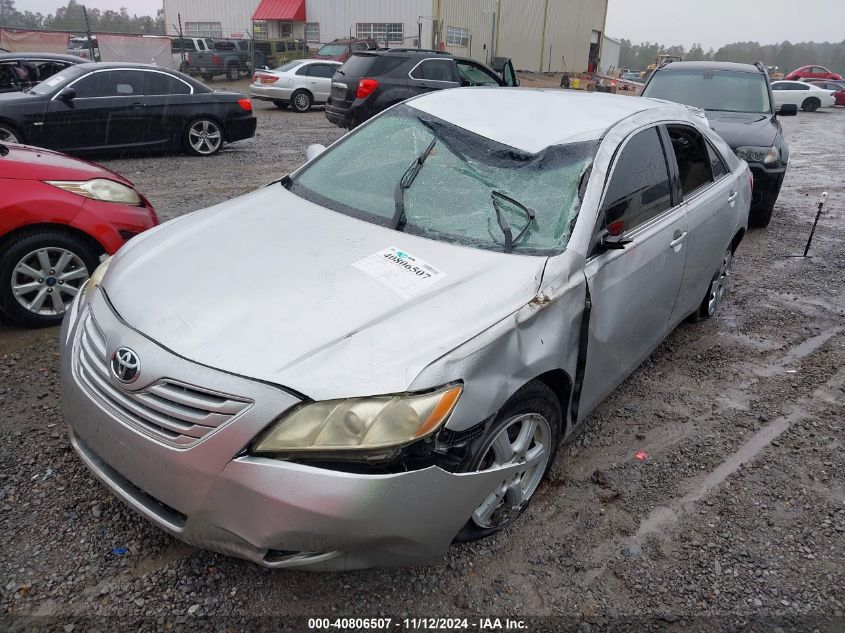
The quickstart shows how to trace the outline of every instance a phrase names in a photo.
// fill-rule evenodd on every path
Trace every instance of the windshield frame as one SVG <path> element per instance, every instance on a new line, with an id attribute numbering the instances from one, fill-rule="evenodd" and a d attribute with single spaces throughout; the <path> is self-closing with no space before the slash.
<path id="1" fill-rule="evenodd" d="M 699 108 L 707 112 L 723 112 L 772 116 L 775 112 L 771 83 L 767 75 L 733 68 L 715 68 L 671 68 L 657 71 L 653 73 L 644 87 L 640 96 L 647 98 L 661 99 Z M 766 87 L 768 109 L 758 112 L 747 110 L 739 110 L 712 108 L 708 108 L 696 103 L 686 103 L 662 96 L 654 96 L 646 94 L 658 77 L 664 77 L 688 72 L 697 73 L 711 72 L 716 73 L 727 73 L 738 75 L 760 76 Z"/>
<path id="2" fill-rule="evenodd" d="M 515 153 L 532 160 L 543 159 L 567 148 L 574 148 L 573 151 L 590 150 L 584 155 L 585 166 L 579 178 L 572 204 L 576 206 L 570 222 L 569 232 L 563 244 L 552 248 L 542 248 L 519 244 L 512 251 L 507 252 L 485 240 L 442 232 L 429 227 L 422 227 L 414 224 L 412 215 L 407 217 L 402 232 L 432 240 L 458 246 L 467 246 L 486 251 L 517 255 L 552 257 L 557 256 L 566 251 L 573 234 L 576 222 L 581 215 L 586 185 L 591 177 L 601 139 L 586 140 L 548 146 L 539 152 L 533 153 L 503 144 L 406 104 L 401 104 L 384 112 L 392 112 L 394 116 L 408 116 L 416 118 L 426 127 L 432 130 L 432 125 L 443 126 L 456 132 L 481 139 L 488 148 L 507 153 Z M 298 182 L 299 178 L 325 157 L 349 139 L 383 115 L 379 115 L 340 139 L 317 157 L 278 182 L 294 195 L 328 210 L 392 230 L 391 223 L 393 219 L 328 198 Z M 491 202 L 490 214 L 495 223 L 496 211 Z M 443 140 L 439 134 L 433 134 L 438 141 Z"/>

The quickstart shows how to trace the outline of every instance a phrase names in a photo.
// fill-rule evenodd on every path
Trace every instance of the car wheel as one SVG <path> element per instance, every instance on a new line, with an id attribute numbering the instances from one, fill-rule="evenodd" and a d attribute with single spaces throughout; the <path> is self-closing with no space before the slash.
<path id="1" fill-rule="evenodd" d="M 467 471 L 479 472 L 508 465 L 519 464 L 524 466 L 496 486 L 473 512 L 471 517 L 455 540 L 462 542 L 475 540 L 497 533 L 515 521 L 527 507 L 533 495 L 551 467 L 559 443 L 562 425 L 562 412 L 560 403 L 552 390 L 542 382 L 534 380 L 522 387 L 502 408 L 489 430 L 472 451 Z"/>
<path id="2" fill-rule="evenodd" d="M 0 142 L 17 143 L 23 143 L 23 137 L 19 131 L 14 127 L 5 123 L 0 123 Z"/>
<path id="3" fill-rule="evenodd" d="M 821 104 L 820 101 L 816 98 L 811 97 L 804 100 L 801 107 L 804 111 L 808 112 L 812 112 L 817 111 Z"/>
<path id="4" fill-rule="evenodd" d="M 29 234 L 12 243 L 0 259 L 0 306 L 8 317 L 21 325 L 34 326 L 58 325 L 67 309 L 98 264 L 98 253 L 76 236 L 58 231 L 48 230 Z"/>
<path id="5" fill-rule="evenodd" d="M 210 156 L 217 153 L 221 148 L 223 144 L 223 133 L 221 127 L 215 120 L 205 118 L 195 120 L 188 125 L 185 135 L 185 145 L 187 150 L 191 153 L 198 156 Z"/>
<path id="6" fill-rule="evenodd" d="M 287 101 L 279 100 L 273 100 L 273 104 L 278 108 L 280 109 L 284 109 L 288 107 L 288 105 L 289 105 Z"/>
<path id="7" fill-rule="evenodd" d="M 231 81 L 236 81 L 240 75 L 240 71 L 236 65 L 231 65 L 227 68 L 226 75 L 227 79 Z"/>
<path id="8" fill-rule="evenodd" d="M 312 98 L 309 92 L 301 90 L 294 93 L 291 99 L 291 104 L 293 109 L 298 112 L 307 112 L 311 109 L 312 103 Z"/>
<path id="9" fill-rule="evenodd" d="M 706 294 L 700 306 L 698 311 L 694 316 L 693 320 L 699 322 L 711 318 L 716 312 L 723 299 L 729 277 L 731 272 L 733 257 L 733 250 L 730 246 L 725 252 L 715 273 L 712 278 Z"/>

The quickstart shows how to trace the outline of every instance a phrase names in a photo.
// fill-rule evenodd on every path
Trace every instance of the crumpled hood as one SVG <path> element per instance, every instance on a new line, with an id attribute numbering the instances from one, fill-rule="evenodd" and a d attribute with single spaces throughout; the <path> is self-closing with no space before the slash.
<path id="1" fill-rule="evenodd" d="M 770 115 L 745 113 L 706 111 L 706 115 L 712 127 L 728 144 L 733 149 L 742 146 L 771 147 L 777 133 L 777 128 Z"/>
<path id="2" fill-rule="evenodd" d="M 405 234 L 332 212 L 293 195 L 278 184 L 182 218 L 134 238 L 115 258 L 102 285 L 117 312 L 128 324 L 182 357 L 216 368 L 285 386 L 318 400 L 404 391 L 425 366 L 532 300 L 539 286 L 546 258 L 503 254 L 458 246 Z M 355 264 L 392 246 L 441 272 L 436 281 L 407 299 L 379 279 L 378 267 Z"/>

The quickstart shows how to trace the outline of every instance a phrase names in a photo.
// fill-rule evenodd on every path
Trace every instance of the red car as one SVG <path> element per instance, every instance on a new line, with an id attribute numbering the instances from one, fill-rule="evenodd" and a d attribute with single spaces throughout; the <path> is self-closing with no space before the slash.
<path id="1" fill-rule="evenodd" d="M 817 80 L 810 80 L 806 82 L 824 89 L 832 91 L 835 99 L 835 105 L 839 106 L 841 105 L 845 105 L 845 81 Z"/>
<path id="2" fill-rule="evenodd" d="M 376 49 L 378 45 L 375 40 L 369 38 L 365 39 L 359 38 L 342 38 L 333 40 L 333 41 L 322 46 L 312 58 L 316 59 L 329 60 L 342 62 L 346 62 L 353 53 L 363 51 Z"/>
<path id="3" fill-rule="evenodd" d="M 786 75 L 785 79 L 788 80 L 814 79 L 825 80 L 840 80 L 842 79 L 841 75 L 834 73 L 828 69 L 820 66 L 815 66 L 811 65 L 802 67 L 795 70 Z"/>
<path id="4" fill-rule="evenodd" d="M 0 312 L 21 325 L 42 326 L 58 324 L 72 301 L 99 263 L 101 255 L 114 253 L 130 238 L 158 224 L 158 219 L 152 206 L 130 181 L 103 167 L 53 151 L 23 145 L 0 143 Z"/>

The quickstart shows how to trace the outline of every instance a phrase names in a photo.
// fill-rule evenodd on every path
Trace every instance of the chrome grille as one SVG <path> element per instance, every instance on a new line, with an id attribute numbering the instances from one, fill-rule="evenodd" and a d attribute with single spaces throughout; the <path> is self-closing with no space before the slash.
<path id="1" fill-rule="evenodd" d="M 78 379 L 91 396 L 95 398 L 121 420 L 167 443 L 180 447 L 190 447 L 210 432 L 226 423 L 247 409 L 253 401 L 209 391 L 169 379 L 162 379 L 137 392 L 126 391 L 112 384 L 109 373 L 109 362 L 106 339 L 91 315 L 87 314 L 84 318 L 75 352 L 74 365 Z"/>

